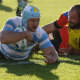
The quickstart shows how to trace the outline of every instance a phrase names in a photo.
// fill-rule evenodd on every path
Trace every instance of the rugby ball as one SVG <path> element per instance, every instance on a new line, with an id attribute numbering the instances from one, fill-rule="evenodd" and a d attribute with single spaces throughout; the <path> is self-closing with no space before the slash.
<path id="1" fill-rule="evenodd" d="M 23 39 L 17 42 L 13 43 L 13 47 L 18 50 L 22 50 L 26 48 L 27 46 L 27 40 L 25 39 Z M 16 27 L 14 31 L 15 32 L 20 32 L 27 31 L 27 30 L 24 26 L 20 25 L 21 26 Z"/>

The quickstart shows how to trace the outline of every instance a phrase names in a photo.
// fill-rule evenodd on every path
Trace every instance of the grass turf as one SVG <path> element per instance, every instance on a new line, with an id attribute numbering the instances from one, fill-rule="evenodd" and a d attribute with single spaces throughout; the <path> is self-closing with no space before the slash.
<path id="1" fill-rule="evenodd" d="M 61 62 L 56 62 L 55 64 L 49 65 L 48 65 L 43 62 L 44 58 L 43 57 L 43 53 L 40 51 L 39 53 L 32 56 L 32 58 L 29 58 L 25 60 L 23 60 L 24 62 L 27 61 L 43 61 L 39 63 L 33 63 L 17 65 L 12 65 L 8 64 L 11 63 L 15 62 L 16 63 L 20 61 L 7 60 L 1 59 L 0 58 L 0 63 L 8 63 L 5 65 L 0 65 L 0 80 L 34 80 L 32 79 L 37 80 L 80 80 L 80 56 L 78 55 L 74 56 L 76 55 L 63 56 L 59 56 L 59 61 Z M 68 10 L 69 10 L 70 7 L 76 4 L 79 4 L 80 1 L 78 0 L 72 0 L 74 1 L 66 0 L 67 1 L 63 0 L 29 0 L 28 5 L 32 5 L 37 6 L 40 10 L 41 14 L 41 18 L 40 25 L 41 27 L 57 19 L 60 15 L 62 13 Z M 12 17 L 15 17 L 16 16 L 17 0 L 3 0 L 3 1 L 2 5 L 0 2 L 0 29 L 1 29 L 6 21 L 7 20 Z"/>

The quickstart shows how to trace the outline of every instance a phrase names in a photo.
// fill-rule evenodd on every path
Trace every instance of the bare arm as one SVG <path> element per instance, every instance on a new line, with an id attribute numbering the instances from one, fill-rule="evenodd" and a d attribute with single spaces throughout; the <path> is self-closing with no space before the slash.
<path id="1" fill-rule="evenodd" d="M 74 54 L 80 55 L 80 50 L 74 49 L 73 51 L 73 55 Z"/>
<path id="2" fill-rule="evenodd" d="M 1 43 L 6 44 L 10 44 L 16 42 L 25 38 L 29 40 L 31 40 L 33 36 L 32 35 L 29 31 L 19 32 L 20 33 L 16 32 L 13 32 L 5 30 L 6 31 L 1 31 L 0 34 L 0 39 Z"/>
<path id="3" fill-rule="evenodd" d="M 80 55 L 80 50 L 76 49 L 74 49 L 71 45 L 67 43 L 67 46 L 68 44 L 69 48 L 60 48 L 59 51 L 63 53 L 58 53 L 61 55 L 65 55 L 64 52 L 68 54 L 72 54 L 72 55 L 76 54 Z"/>
<path id="4" fill-rule="evenodd" d="M 59 52 L 60 51 L 59 55 L 65 55 L 66 52 L 69 56 L 69 54 L 74 55 L 80 55 L 80 50 L 74 49 L 61 48 L 60 48 Z M 65 53 L 64 54 L 64 52 L 65 52 Z"/>
<path id="5" fill-rule="evenodd" d="M 74 49 L 71 45 L 67 43 L 67 46 L 68 44 L 69 48 L 61 48 L 59 49 L 60 53 L 58 54 L 62 55 L 66 55 L 63 53 L 72 54 L 72 55 L 76 54 L 80 55 L 80 50 L 76 49 Z"/>
<path id="6" fill-rule="evenodd" d="M 58 29 L 54 26 L 54 22 L 50 23 L 42 27 L 43 30 L 44 28 L 44 31 L 48 34 L 53 32 L 57 30 Z"/>
<path id="7" fill-rule="evenodd" d="M 55 21 L 46 25 L 42 27 L 47 34 L 51 33 L 58 29 L 63 27 L 68 23 L 67 19 L 68 15 L 67 16 L 68 12 L 68 11 L 64 13 L 60 15 L 60 16 L 57 21 Z M 66 15 L 66 16 L 65 17 L 65 15 Z"/>
<path id="8" fill-rule="evenodd" d="M 43 51 L 45 55 L 44 54 L 45 59 L 46 57 L 45 62 L 49 64 L 55 63 L 58 59 L 58 55 L 54 47 L 53 46 L 51 47 L 45 48 L 41 51 Z"/>

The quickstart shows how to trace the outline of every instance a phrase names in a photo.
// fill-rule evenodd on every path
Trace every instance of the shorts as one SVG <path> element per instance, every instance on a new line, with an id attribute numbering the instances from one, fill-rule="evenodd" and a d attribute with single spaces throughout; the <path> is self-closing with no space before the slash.
<path id="1" fill-rule="evenodd" d="M 69 37 L 68 31 L 68 27 L 66 26 L 62 28 L 57 30 L 58 31 L 56 31 L 52 33 L 54 38 L 55 39 L 51 40 L 51 42 L 54 46 L 57 51 L 60 49 L 58 48 L 68 48 L 68 45 L 65 44 L 68 43 Z"/>

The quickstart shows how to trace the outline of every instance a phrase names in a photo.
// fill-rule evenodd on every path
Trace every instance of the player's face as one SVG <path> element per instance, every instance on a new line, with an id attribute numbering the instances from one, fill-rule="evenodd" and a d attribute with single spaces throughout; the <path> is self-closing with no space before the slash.
<path id="1" fill-rule="evenodd" d="M 80 20 L 79 20 L 77 12 L 75 10 L 73 11 L 69 11 L 68 16 L 69 27 L 72 29 L 79 28 L 80 26 Z"/>
<path id="2" fill-rule="evenodd" d="M 35 32 L 39 24 L 40 18 L 31 18 L 27 20 L 27 26 L 30 31 Z"/>

